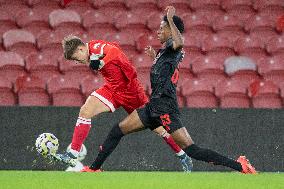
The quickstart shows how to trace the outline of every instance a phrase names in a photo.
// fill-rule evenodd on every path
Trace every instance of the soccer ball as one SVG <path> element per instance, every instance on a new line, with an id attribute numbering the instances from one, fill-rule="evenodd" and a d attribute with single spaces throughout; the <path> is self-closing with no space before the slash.
<path id="1" fill-rule="evenodd" d="M 52 134 L 50 133 L 42 133 L 36 140 L 35 146 L 36 144 L 36 149 L 41 155 L 45 156 L 49 155 L 54 154 L 57 152 L 59 145 L 58 139 Z"/>
<path id="2" fill-rule="evenodd" d="M 87 154 L 87 150 L 84 144 L 82 144 L 79 154 L 77 159 L 80 161 L 84 160 Z M 70 152 L 71 148 L 71 144 L 67 147 L 66 151 L 69 152 Z"/>

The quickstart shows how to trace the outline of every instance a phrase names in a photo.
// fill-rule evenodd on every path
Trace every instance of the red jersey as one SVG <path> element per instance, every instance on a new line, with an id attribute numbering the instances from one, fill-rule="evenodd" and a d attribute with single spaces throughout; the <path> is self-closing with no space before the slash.
<path id="1" fill-rule="evenodd" d="M 137 89 L 140 85 L 137 79 L 137 72 L 119 46 L 115 43 L 106 42 L 102 40 L 91 40 L 88 44 L 90 56 L 94 54 L 99 55 L 104 55 L 102 59 L 105 64 L 99 71 L 103 76 L 107 86 L 114 92 L 130 92 L 129 90 L 133 91 L 137 91 Z"/>

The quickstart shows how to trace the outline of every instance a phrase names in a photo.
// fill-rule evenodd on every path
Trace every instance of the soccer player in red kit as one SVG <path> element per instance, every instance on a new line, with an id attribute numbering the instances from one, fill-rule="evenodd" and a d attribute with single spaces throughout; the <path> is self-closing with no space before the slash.
<path id="1" fill-rule="evenodd" d="M 83 64 L 89 64 L 89 66 L 92 70 L 96 70 L 101 73 L 106 83 L 100 88 L 94 91 L 87 99 L 84 105 L 81 107 L 73 135 L 71 147 L 71 151 L 69 153 L 61 154 L 56 154 L 53 158 L 69 165 L 74 166 L 81 147 L 89 132 L 91 127 L 91 118 L 103 112 L 114 112 L 117 108 L 122 107 L 126 110 L 128 114 L 132 113 L 135 109 L 141 107 L 148 102 L 148 99 L 141 84 L 138 80 L 136 70 L 131 64 L 126 56 L 120 48 L 118 44 L 108 42 L 101 40 L 93 40 L 88 43 L 83 43 L 81 39 L 75 36 L 69 36 L 64 39 L 62 43 L 64 51 L 64 57 L 69 60 L 73 60 Z M 191 171 L 192 167 L 192 163 L 191 160 L 175 142 L 165 129 L 161 126 L 154 130 L 157 134 L 161 136 L 174 151 L 181 161 L 184 171 Z"/>

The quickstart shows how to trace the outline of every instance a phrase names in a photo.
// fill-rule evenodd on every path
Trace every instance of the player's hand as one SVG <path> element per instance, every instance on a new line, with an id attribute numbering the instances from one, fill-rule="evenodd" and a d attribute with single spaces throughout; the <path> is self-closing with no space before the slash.
<path id="1" fill-rule="evenodd" d="M 152 58 L 154 61 L 155 56 L 156 58 L 156 53 L 152 46 L 147 46 L 145 49 L 145 54 Z"/>
<path id="2" fill-rule="evenodd" d="M 172 6 L 167 6 L 165 10 L 167 11 L 167 19 L 170 20 L 172 19 L 175 14 L 175 10 L 176 11 L 174 7 Z"/>

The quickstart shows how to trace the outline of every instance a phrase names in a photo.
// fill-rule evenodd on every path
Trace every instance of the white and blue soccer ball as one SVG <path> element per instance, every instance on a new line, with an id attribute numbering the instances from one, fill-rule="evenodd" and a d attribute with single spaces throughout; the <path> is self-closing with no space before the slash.
<path id="1" fill-rule="evenodd" d="M 77 157 L 78 161 L 80 161 L 84 160 L 87 154 L 87 150 L 84 144 L 82 144 L 80 151 L 78 155 L 78 159 Z M 69 152 L 70 152 L 71 148 L 71 144 L 67 147 L 66 151 Z"/>
<path id="2" fill-rule="evenodd" d="M 54 154 L 56 154 L 57 151 L 59 146 L 59 142 L 56 136 L 50 133 L 42 133 L 36 140 L 35 147 L 36 145 L 36 149 L 41 155 L 46 156 Z"/>

